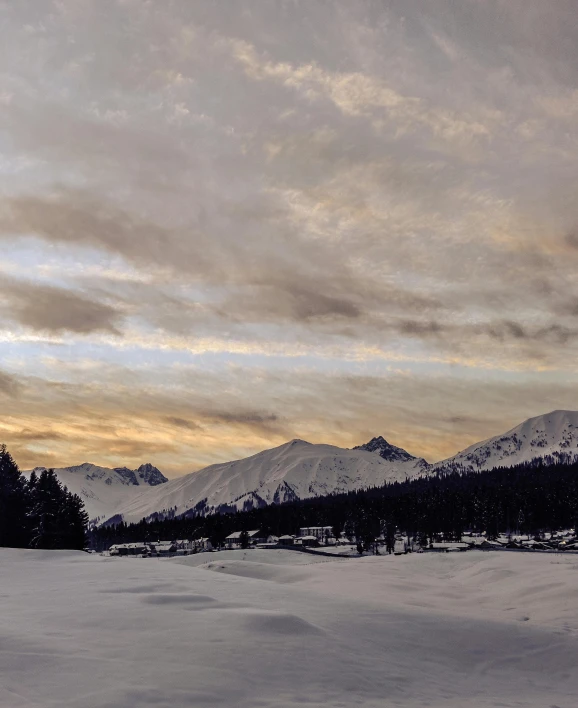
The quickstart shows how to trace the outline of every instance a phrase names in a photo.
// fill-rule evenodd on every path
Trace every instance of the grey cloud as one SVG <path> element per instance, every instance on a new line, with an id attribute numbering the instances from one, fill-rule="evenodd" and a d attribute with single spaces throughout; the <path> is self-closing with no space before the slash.
<path id="1" fill-rule="evenodd" d="M 0 394 L 7 397 L 14 398 L 22 391 L 22 385 L 16 377 L 0 370 Z"/>
<path id="2" fill-rule="evenodd" d="M 189 420 L 176 416 L 168 416 L 163 419 L 171 425 L 180 428 L 190 430 L 199 430 L 202 428 L 198 424 L 193 421 Z"/>
<path id="3" fill-rule="evenodd" d="M 80 334 L 89 334 L 93 332 L 107 332 L 117 335 L 121 334 L 118 328 L 122 313 L 110 305 L 92 300 L 79 293 L 56 287 L 5 279 L 5 283 L 0 288 L 0 311 L 6 319 L 15 321 L 34 330 L 53 333 L 72 332 Z"/>
<path id="4" fill-rule="evenodd" d="M 275 432 L 280 433 L 284 427 L 283 422 L 277 414 L 248 409 L 246 409 L 239 402 L 234 401 L 231 406 L 230 410 L 199 410 L 199 417 L 207 421 L 211 421 L 224 426 L 239 427 L 245 427 L 253 430 L 270 434 Z"/>

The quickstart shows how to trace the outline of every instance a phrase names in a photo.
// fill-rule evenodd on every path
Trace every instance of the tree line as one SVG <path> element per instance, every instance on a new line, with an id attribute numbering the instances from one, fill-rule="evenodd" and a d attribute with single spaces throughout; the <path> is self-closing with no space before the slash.
<path id="1" fill-rule="evenodd" d="M 51 549 L 83 549 L 87 542 L 88 515 L 79 496 L 70 492 L 61 484 L 53 470 L 44 470 L 38 475 L 33 471 L 28 481 L 21 473 L 5 445 L 0 445 L 0 547 Z"/>
<path id="2" fill-rule="evenodd" d="M 546 456 L 511 468 L 500 467 L 487 471 L 474 473 L 458 466 L 440 471 L 437 475 L 368 489 L 240 511 L 224 506 L 211 513 L 204 503 L 180 517 L 164 518 L 162 514 L 130 525 L 122 521 L 91 530 L 91 543 L 100 551 L 115 543 L 168 539 L 208 537 L 216 548 L 222 545 L 226 536 L 235 531 L 259 529 L 266 535 L 297 534 L 301 526 L 331 526 L 335 537 L 343 533 L 367 548 L 380 536 L 389 544 L 398 530 L 426 545 L 435 539 L 459 540 L 465 531 L 485 532 L 490 539 L 501 533 L 518 532 L 536 536 L 543 532 L 576 527 L 578 523 L 578 463 L 572 458 Z"/>

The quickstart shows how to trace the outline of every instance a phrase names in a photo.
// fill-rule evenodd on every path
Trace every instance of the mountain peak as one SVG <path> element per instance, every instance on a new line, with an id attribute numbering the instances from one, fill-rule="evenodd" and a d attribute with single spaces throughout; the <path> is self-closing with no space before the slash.
<path id="1" fill-rule="evenodd" d="M 156 486 L 167 482 L 168 480 L 160 471 L 160 470 L 150 463 L 143 463 L 135 472 L 137 477 L 150 486 Z"/>
<path id="2" fill-rule="evenodd" d="M 406 461 L 416 459 L 415 457 L 403 449 L 389 443 L 381 435 L 373 438 L 367 443 L 363 445 L 354 447 L 353 449 L 358 449 L 379 454 L 379 456 L 388 461 Z"/>

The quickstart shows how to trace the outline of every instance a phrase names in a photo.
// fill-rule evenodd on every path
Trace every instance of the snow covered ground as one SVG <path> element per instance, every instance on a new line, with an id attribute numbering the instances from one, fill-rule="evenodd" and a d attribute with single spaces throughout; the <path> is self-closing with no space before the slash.
<path id="1" fill-rule="evenodd" d="M 574 556 L 479 552 L 337 559 L 318 557 L 281 550 L 233 551 L 171 559 L 110 558 L 74 552 L 23 551 L 0 548 L 0 707 L 5 708 L 130 708 L 152 705 L 156 708 L 291 706 L 325 707 L 392 706 L 445 708 L 534 707 L 574 708 L 578 691 L 578 559 Z"/>

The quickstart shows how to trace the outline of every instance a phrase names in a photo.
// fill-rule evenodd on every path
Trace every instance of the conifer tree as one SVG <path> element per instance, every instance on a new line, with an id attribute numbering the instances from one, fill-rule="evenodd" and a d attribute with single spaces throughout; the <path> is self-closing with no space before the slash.
<path id="1" fill-rule="evenodd" d="M 25 478 L 21 475 L 17 465 L 4 445 L 0 445 L 0 546 L 19 547 L 24 547 L 27 543 L 26 515 L 28 502 Z"/>
<path id="2" fill-rule="evenodd" d="M 61 484 L 53 470 L 43 470 L 34 486 L 31 495 L 31 508 L 30 512 L 31 530 L 30 546 L 34 548 L 47 549 L 53 549 L 62 548 L 62 538 L 61 515 L 65 510 L 64 498 L 65 494 Z"/>
<path id="3" fill-rule="evenodd" d="M 62 544 L 61 547 L 76 550 L 83 550 L 86 544 L 86 532 L 88 527 L 89 517 L 85 509 L 82 499 L 76 494 L 71 493 L 64 487 L 64 509 L 60 520 Z"/>

